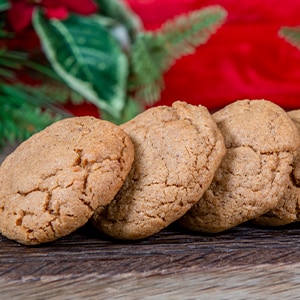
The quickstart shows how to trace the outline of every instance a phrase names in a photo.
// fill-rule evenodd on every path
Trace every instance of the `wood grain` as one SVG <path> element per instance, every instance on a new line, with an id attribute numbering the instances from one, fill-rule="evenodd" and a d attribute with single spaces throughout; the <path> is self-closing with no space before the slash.
<path id="1" fill-rule="evenodd" d="M 214 235 L 196 234 L 184 231 L 174 225 L 145 240 L 130 242 L 114 240 L 100 234 L 89 224 L 69 236 L 48 244 L 32 247 L 24 246 L 0 236 L 0 299 L 131 299 L 280 299 L 297 299 L 300 292 L 300 224 L 296 223 L 286 227 L 269 229 L 254 227 L 249 224 L 244 224 L 226 232 Z"/>
<path id="2" fill-rule="evenodd" d="M 185 232 L 175 226 L 170 227 L 158 234 L 145 240 L 133 242 L 123 242 L 112 240 L 100 234 L 88 225 L 67 237 L 51 243 L 35 247 L 24 246 L 0 237 L 0 285 L 1 297 L 19 299 L 26 295 L 33 299 L 113 299 L 142 299 L 153 299 L 157 296 L 162 299 L 189 299 L 210 296 L 216 299 L 230 299 L 250 295 L 257 297 L 275 294 L 279 297 L 290 297 L 300 292 L 300 253 L 299 246 L 300 226 L 296 224 L 288 227 L 269 230 L 255 227 L 247 224 L 218 235 L 202 235 Z"/>

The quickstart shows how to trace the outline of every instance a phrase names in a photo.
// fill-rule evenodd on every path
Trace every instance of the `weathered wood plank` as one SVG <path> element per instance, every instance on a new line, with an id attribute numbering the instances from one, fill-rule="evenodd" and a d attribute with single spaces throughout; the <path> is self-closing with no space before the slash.
<path id="1" fill-rule="evenodd" d="M 299 246 L 300 226 L 295 225 L 280 229 L 267 230 L 244 225 L 218 235 L 209 235 L 193 234 L 182 231 L 174 226 L 169 228 L 154 236 L 144 240 L 132 242 L 112 240 L 101 235 L 89 225 L 66 237 L 51 243 L 33 247 L 23 246 L 0 236 L 0 280 L 20 280 L 25 276 L 33 276 L 34 280 L 44 276 L 59 276 L 68 278 L 75 274 L 83 274 L 96 273 L 102 276 L 110 276 L 122 273 L 139 272 L 137 273 L 152 272 L 157 274 L 164 273 L 172 273 L 178 270 L 195 267 L 199 270 L 217 268 L 241 266 L 252 266 L 266 264 L 293 264 L 300 263 L 300 250 Z"/>
<path id="2" fill-rule="evenodd" d="M 278 265 L 274 266 L 264 265 L 244 268 L 227 268 L 203 272 L 189 271 L 164 275 L 144 275 L 132 273 L 103 278 L 99 277 L 95 274 L 92 274 L 62 281 L 55 278 L 46 278 L 41 281 L 18 283 L 18 285 L 10 283 L 1 288 L 1 299 L 29 299 L 33 300 L 44 299 L 60 300 L 63 299 L 128 299 L 132 300 L 149 299 L 240 299 L 298 299 L 300 280 L 300 265 L 292 267 L 289 265 Z"/>
<path id="3" fill-rule="evenodd" d="M 282 229 L 267 230 L 248 226 L 240 226 L 220 235 L 198 235 L 184 232 L 173 226 L 146 240 L 135 242 L 122 242 L 111 240 L 99 234 L 89 225 L 69 236 L 52 243 L 36 247 L 23 246 L 0 237 L 0 285 L 1 297 L 19 299 L 30 295 L 30 299 L 63 299 L 75 298 L 102 299 L 142 299 L 153 299 L 157 296 L 161 299 L 204 299 L 208 296 L 218 299 L 246 298 L 250 296 L 256 299 L 264 299 L 269 295 L 291 298 L 300 292 L 300 255 L 299 245 L 300 227 L 296 224 Z"/>

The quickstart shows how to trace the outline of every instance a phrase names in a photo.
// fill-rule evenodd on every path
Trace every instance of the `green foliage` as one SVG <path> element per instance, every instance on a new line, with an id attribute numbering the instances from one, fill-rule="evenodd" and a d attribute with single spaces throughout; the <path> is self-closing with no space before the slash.
<path id="1" fill-rule="evenodd" d="M 10 7 L 10 2 L 7 0 L 0 0 L 0 15 L 1 17 L 1 13 L 3 16 L 6 10 L 7 11 Z M 4 29 L 5 27 L 5 21 L 0 18 L 0 38 L 5 38 L 9 37 L 10 34 Z"/>
<path id="2" fill-rule="evenodd" d="M 174 61 L 182 56 L 193 53 L 198 46 L 206 43 L 211 36 L 224 23 L 227 13 L 221 6 L 212 6 L 200 10 L 194 11 L 184 16 L 180 16 L 173 21 L 169 21 L 165 23 L 158 34 L 164 39 L 168 54 L 165 60 L 162 68 L 165 69 L 169 68 L 174 62 Z"/>
<path id="3" fill-rule="evenodd" d="M 148 104 L 151 104 L 159 98 L 160 93 L 164 86 L 163 75 L 162 71 L 163 65 L 168 56 L 167 52 L 165 48 L 164 41 L 161 35 L 155 35 L 149 32 L 150 33 L 142 33 L 138 35 L 134 44 L 133 44 L 131 61 L 132 65 L 132 75 L 131 75 L 128 88 L 130 92 L 133 91 L 135 99 L 140 102 L 144 102 Z"/>
<path id="4" fill-rule="evenodd" d="M 9 1 L 5 0 L 0 0 L 0 12 L 6 11 L 10 6 L 10 5 Z"/>
<path id="5" fill-rule="evenodd" d="M 142 30 L 142 25 L 141 21 L 137 15 L 133 12 L 130 9 L 124 1 L 116 0 L 97 0 L 95 1 L 99 6 L 101 15 L 106 16 L 113 20 L 119 24 L 123 25 L 128 31 L 129 35 L 133 40 L 134 38 L 138 32 Z"/>
<path id="6" fill-rule="evenodd" d="M 26 53 L 12 51 L 2 48 L 0 51 L 0 139 L 0 148 L 7 143 L 12 143 L 16 141 L 21 141 L 27 138 L 34 133 L 44 128 L 57 120 L 67 116 L 66 112 L 58 107 L 56 103 L 64 103 L 71 98 L 72 91 L 60 82 L 53 80 L 57 77 L 50 68 L 31 61 Z M 48 79 L 47 83 L 35 86 L 29 86 L 24 84 L 18 83 L 17 72 L 23 70 L 27 67 L 27 72 L 36 72 L 40 75 L 46 76 Z M 57 93 L 57 97 L 53 96 Z"/>
<path id="7" fill-rule="evenodd" d="M 133 45 L 131 57 L 132 71 L 131 80 L 129 83 L 129 90 L 135 92 L 135 98 L 139 101 L 143 101 L 150 104 L 158 100 L 162 89 L 164 85 L 163 79 L 163 75 L 174 63 L 180 57 L 193 53 L 198 46 L 205 43 L 209 38 L 224 22 L 227 14 L 225 10 L 219 6 L 212 6 L 200 10 L 194 11 L 186 15 L 177 17 L 176 19 L 166 22 L 157 32 L 140 33 Z"/>
<path id="8" fill-rule="evenodd" d="M 35 86 L 34 88 L 26 86 L 23 86 L 23 89 L 26 90 L 30 89 L 31 93 L 37 92 L 35 93 L 39 94 L 42 98 L 45 97 L 52 100 L 47 100 L 49 101 L 56 104 L 64 104 L 68 102 L 69 101 L 74 104 L 78 105 L 83 103 L 85 99 L 79 94 L 75 91 L 69 89 L 62 83 L 58 81 L 52 81 L 49 79 L 41 84 Z"/>
<path id="9" fill-rule="evenodd" d="M 154 32 L 144 31 L 139 17 L 121 0 L 94 0 L 100 7 L 99 13 L 87 16 L 70 13 L 66 20 L 47 19 L 37 3 L 32 20 L 33 27 L 40 40 L 44 56 L 43 61 L 31 60 L 29 54 L 0 49 L 0 148 L 6 142 L 24 139 L 59 119 L 67 116 L 60 106 L 70 100 L 77 104 L 84 100 L 94 103 L 101 111 L 101 117 L 118 124 L 128 121 L 143 110 L 144 104 L 151 104 L 159 99 L 164 84 L 163 75 L 179 57 L 193 53 L 198 46 L 205 43 L 226 19 L 226 11 L 219 6 L 211 6 L 176 18 L 163 24 L 161 28 Z M 28 86 L 19 82 L 17 74 L 21 69 L 39 81 L 38 85 Z M 5 31 L 5 18 L 0 19 L 0 37 L 13 38 L 12 34 Z M 9 0 L 0 0 L 0 18 L 9 7 Z"/>
<path id="10" fill-rule="evenodd" d="M 300 49 L 300 26 L 298 27 L 282 27 L 279 32 L 279 35 L 291 44 L 299 49 Z"/>
<path id="11" fill-rule="evenodd" d="M 127 97 L 125 105 L 121 115 L 119 116 L 121 117 L 116 118 L 113 116 L 104 111 L 101 113 L 101 117 L 104 119 L 116 124 L 119 125 L 128 121 L 135 117 L 138 114 L 142 112 L 142 108 L 141 104 L 134 99 L 130 97 Z"/>
<path id="12" fill-rule="evenodd" d="M 1 106 L 0 115 L 0 147 L 3 147 L 7 143 L 12 143 L 16 141 L 21 141 L 27 138 L 34 133 L 39 131 L 59 119 L 67 115 L 54 106 L 49 103 L 48 99 L 44 99 L 43 104 L 40 98 L 35 97 L 35 95 L 23 90 L 22 86 L 8 85 L 0 83 L 0 108 Z M 33 87 L 32 91 L 36 92 Z"/>
<path id="13" fill-rule="evenodd" d="M 127 60 L 119 45 L 116 40 L 112 37 L 99 20 L 100 16 L 93 16 L 86 19 L 74 14 L 70 15 L 68 19 L 62 21 L 46 19 L 40 11 L 36 10 L 33 20 L 34 27 L 39 36 L 45 53 L 54 69 L 69 86 L 90 101 L 105 111 L 116 117 L 120 115 L 125 103 L 125 96 L 127 80 Z"/>

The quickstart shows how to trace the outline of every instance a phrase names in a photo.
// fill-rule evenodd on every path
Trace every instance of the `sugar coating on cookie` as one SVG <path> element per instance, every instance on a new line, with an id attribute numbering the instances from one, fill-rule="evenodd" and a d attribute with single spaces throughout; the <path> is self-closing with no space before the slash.
<path id="1" fill-rule="evenodd" d="M 99 205 L 107 205 L 114 197 L 123 183 L 131 167 L 134 157 L 134 147 L 128 135 L 117 126 L 109 122 L 90 117 L 75 117 L 65 119 L 57 122 L 31 137 L 20 145 L 17 149 L 4 160 L 0 168 L 0 231 L 4 236 L 24 244 L 32 245 L 52 241 L 68 234 L 86 223 Z"/>
<path id="2" fill-rule="evenodd" d="M 292 166 L 293 168 L 289 178 L 288 185 L 282 197 L 278 203 L 275 207 L 265 214 L 257 218 L 254 223 L 259 225 L 266 226 L 280 226 L 289 224 L 293 222 L 300 221 L 300 146 L 297 151 L 297 155 L 294 161 Z M 300 110 L 294 110 L 288 112 L 289 117 L 292 119 L 297 127 L 299 138 L 300 136 Z"/>
<path id="3" fill-rule="evenodd" d="M 228 105 L 215 113 L 213 115 L 225 139 L 226 153 L 216 173 L 212 183 L 201 199 L 179 222 L 188 229 L 195 231 L 216 233 L 229 229 L 239 224 L 257 217 L 265 213 L 276 206 L 287 187 L 292 164 L 296 151 L 299 146 L 299 138 L 296 126 L 288 116 L 286 112 L 277 105 L 265 100 L 241 100 Z"/>
<path id="4" fill-rule="evenodd" d="M 177 100 L 171 107 L 162 106 L 149 109 L 137 116 L 132 120 L 121 126 L 133 141 L 135 149 L 135 159 L 131 170 L 123 186 L 114 199 L 107 207 L 98 208 L 92 219 L 93 224 L 101 231 L 113 237 L 121 239 L 139 239 L 147 237 L 161 230 L 180 217 L 197 202 L 209 185 L 218 166 L 225 152 L 224 140 L 211 115 L 205 107 L 191 105 Z"/>

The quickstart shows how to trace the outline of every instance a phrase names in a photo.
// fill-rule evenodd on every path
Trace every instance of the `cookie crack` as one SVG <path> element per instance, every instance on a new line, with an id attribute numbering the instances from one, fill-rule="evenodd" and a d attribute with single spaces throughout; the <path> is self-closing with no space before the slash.
<path id="1" fill-rule="evenodd" d="M 47 174 L 45 174 L 41 175 L 41 180 L 43 181 L 48 179 L 52 177 L 55 177 L 59 171 L 63 171 L 63 168 L 56 168 L 54 172 Z"/>
<path id="2" fill-rule="evenodd" d="M 35 215 L 35 213 L 30 211 L 25 210 L 21 210 L 17 213 L 14 213 L 19 216 L 16 218 L 15 225 L 19 227 L 22 227 L 25 231 L 28 239 L 32 242 L 41 242 L 41 240 L 35 236 L 36 230 L 34 230 L 29 226 L 24 224 L 24 218 L 28 217 L 26 216 L 34 217 Z M 37 229 L 40 231 L 42 231 L 47 232 L 46 228 L 50 228 L 51 233 L 55 235 L 53 236 L 56 236 L 56 232 L 51 223 L 53 220 L 50 221 L 49 220 L 45 226 L 41 226 Z M 46 234 L 49 235 L 49 233 Z"/>
<path id="3" fill-rule="evenodd" d="M 91 162 L 87 160 L 83 160 L 82 157 L 83 150 L 78 148 L 74 148 L 74 150 L 77 154 L 77 159 L 75 162 L 75 166 L 78 166 L 86 172 L 83 180 L 83 184 L 82 195 L 79 199 L 85 206 L 87 206 L 90 212 L 93 212 L 94 210 L 89 201 L 87 201 L 88 197 L 87 188 L 89 175 L 93 172 L 98 170 L 101 169 L 101 166 L 92 170 L 92 166 L 96 163 L 95 162 Z M 102 161 L 100 162 L 105 162 L 105 157 Z M 69 187 L 73 185 L 73 181 L 69 186 Z"/>
<path id="4" fill-rule="evenodd" d="M 126 156 L 124 154 L 127 147 L 126 144 L 126 138 L 127 137 L 123 136 L 121 141 L 122 143 L 122 147 L 120 152 L 120 156 L 117 159 L 118 162 L 120 167 L 120 171 L 123 172 L 124 170 L 125 162 L 123 158 Z"/>
<path id="5" fill-rule="evenodd" d="M 87 206 L 90 211 L 91 212 L 95 211 L 94 210 L 90 203 L 84 199 L 87 198 L 88 198 L 87 191 L 86 193 L 87 189 L 88 176 L 89 176 L 87 173 L 84 179 L 82 195 L 79 199 L 85 206 Z"/>
<path id="6" fill-rule="evenodd" d="M 30 194 L 34 192 L 40 191 L 40 190 L 39 188 L 35 188 L 29 191 L 24 192 L 26 191 L 22 192 L 23 191 L 17 191 L 17 194 L 25 198 L 26 197 Z"/>
<path id="7" fill-rule="evenodd" d="M 299 199 L 297 202 L 296 200 L 295 208 L 296 216 L 296 220 L 300 220 L 300 204 Z"/>

